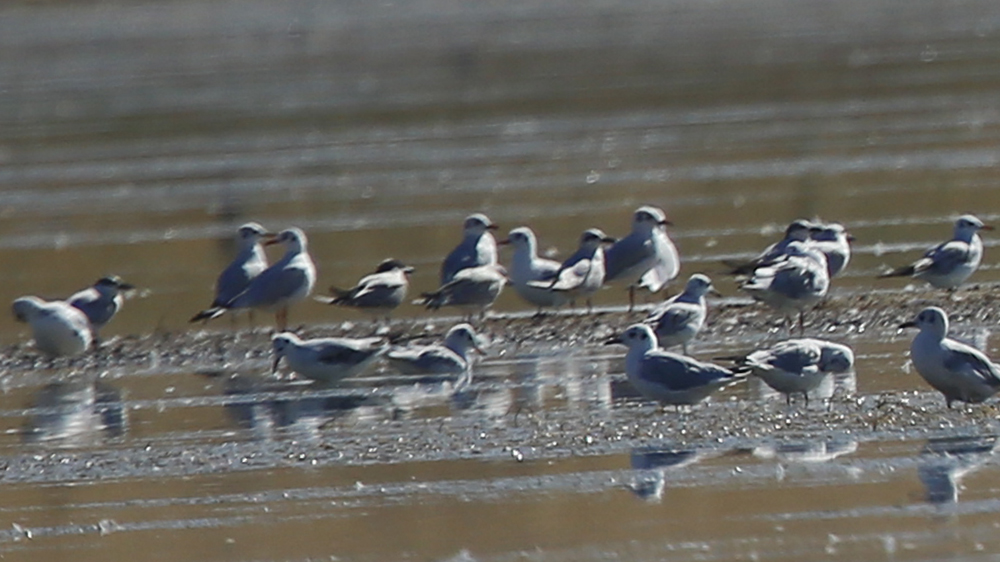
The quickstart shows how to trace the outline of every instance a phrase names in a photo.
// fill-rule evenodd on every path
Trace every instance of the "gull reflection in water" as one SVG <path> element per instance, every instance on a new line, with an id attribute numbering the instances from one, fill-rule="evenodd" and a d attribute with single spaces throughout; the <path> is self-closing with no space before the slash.
<path id="1" fill-rule="evenodd" d="M 962 477 L 984 465 L 992 458 L 997 448 L 997 435 L 938 438 L 929 440 L 921 452 L 918 467 L 918 477 L 925 488 L 927 501 L 934 504 L 943 505 L 957 503 Z"/>
<path id="2" fill-rule="evenodd" d="M 93 443 L 99 440 L 121 436 L 126 429 L 126 416 L 119 390 L 103 381 L 72 379 L 49 383 L 35 395 L 31 413 L 25 423 L 22 433 L 23 440 L 27 443 L 49 442 L 69 446 L 79 446 Z"/>
<path id="3" fill-rule="evenodd" d="M 636 496 L 646 501 L 653 502 L 661 501 L 665 486 L 665 471 L 686 467 L 710 456 L 714 456 L 718 451 L 685 446 L 665 447 L 648 447 L 634 448 L 630 454 L 630 464 L 635 473 L 632 481 L 626 485 Z"/>
<path id="4" fill-rule="evenodd" d="M 808 438 L 790 439 L 767 443 L 755 447 L 752 451 L 753 456 L 762 459 L 774 459 L 782 462 L 797 463 L 816 463 L 827 462 L 841 456 L 855 452 L 859 446 L 857 440 L 846 435 L 841 436 L 830 436 L 823 438 Z"/>
<path id="5" fill-rule="evenodd" d="M 224 394 L 232 399 L 225 404 L 225 411 L 239 426 L 252 431 L 257 438 L 272 438 L 279 432 L 291 432 L 304 436 L 318 437 L 323 425 L 334 419 L 356 421 L 389 418 L 393 410 L 390 401 L 382 395 L 372 393 L 368 390 L 337 387 L 333 388 L 314 389 L 312 385 L 295 382 L 264 379 L 248 376 L 234 375 L 225 380 Z"/>

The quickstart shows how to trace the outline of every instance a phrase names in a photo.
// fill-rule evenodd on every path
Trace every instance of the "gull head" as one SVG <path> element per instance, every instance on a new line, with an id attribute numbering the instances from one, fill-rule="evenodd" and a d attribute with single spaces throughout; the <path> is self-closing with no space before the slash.
<path id="1" fill-rule="evenodd" d="M 840 344 L 828 343 L 822 347 L 820 362 L 822 370 L 826 372 L 837 373 L 844 373 L 850 371 L 854 365 L 854 355 L 853 351 L 850 347 Z"/>
<path id="2" fill-rule="evenodd" d="M 399 259 L 389 258 L 382 261 L 375 270 L 375 273 L 383 273 L 398 270 L 405 274 L 410 274 L 415 270 L 412 266 L 408 266 L 401 262 Z"/>
<path id="3" fill-rule="evenodd" d="M 134 289 L 136 286 L 123 281 L 118 275 L 111 275 L 100 278 L 94 285 L 94 288 L 98 290 L 101 294 L 112 296 L 112 297 L 117 295 L 119 291 L 128 291 Z"/>
<path id="4" fill-rule="evenodd" d="M 817 225 L 813 226 L 809 231 L 811 239 L 819 241 L 834 241 L 845 240 L 849 242 L 855 239 L 846 229 L 841 223 L 826 223 L 828 224 Z"/>
<path id="5" fill-rule="evenodd" d="M 980 230 L 994 230 L 994 227 L 985 224 L 977 217 L 970 214 L 960 216 L 955 222 L 954 229 L 955 238 L 966 240 L 971 238 L 973 234 Z"/>
<path id="6" fill-rule="evenodd" d="M 616 242 L 615 238 L 609 236 L 599 229 L 595 228 L 586 229 L 581 235 L 580 240 L 580 247 L 587 249 L 595 249 L 603 244 L 612 244 Z"/>
<path id="7" fill-rule="evenodd" d="M 252 246 L 260 242 L 261 240 L 273 238 L 275 235 L 266 230 L 263 226 L 255 222 L 251 222 L 240 226 L 237 232 L 238 239 L 241 246 L 246 247 Z"/>
<path id="8" fill-rule="evenodd" d="M 517 227 L 510 231 L 507 238 L 499 242 L 500 245 L 510 245 L 516 250 L 535 250 L 537 243 L 535 235 L 529 227 Z"/>
<path id="9" fill-rule="evenodd" d="M 704 274 L 696 273 L 691 276 L 688 280 L 685 287 L 684 292 L 695 297 L 702 297 L 707 294 L 712 294 L 718 296 L 722 296 L 713 286 L 710 278 Z"/>
<path id="10" fill-rule="evenodd" d="M 272 347 L 274 355 L 274 359 L 272 365 L 272 375 L 277 371 L 281 358 L 285 356 L 289 349 L 300 343 L 301 339 L 295 334 L 291 332 L 283 332 L 274 335 L 272 338 Z"/>
<path id="11" fill-rule="evenodd" d="M 471 325 L 467 323 L 462 323 L 452 327 L 445 336 L 445 346 L 463 356 L 468 349 L 473 349 L 484 355 L 479 339 Z"/>
<path id="12" fill-rule="evenodd" d="M 927 307 L 918 313 L 914 319 L 900 324 L 899 328 L 917 327 L 921 332 L 933 333 L 941 339 L 947 335 L 949 327 L 948 317 L 944 310 L 938 307 Z"/>
<path id="13" fill-rule="evenodd" d="M 673 224 L 666 219 L 664 211 L 657 207 L 651 206 L 642 206 L 635 211 L 633 219 L 633 231 L 640 231 L 645 232 Z"/>
<path id="14" fill-rule="evenodd" d="M 484 214 L 480 213 L 475 213 L 465 218 L 463 225 L 463 229 L 465 236 L 480 236 L 488 230 L 495 230 L 499 227 Z"/>
<path id="15" fill-rule="evenodd" d="M 300 228 L 292 227 L 279 232 L 276 237 L 265 242 L 265 245 L 270 245 L 280 243 L 284 245 L 287 253 L 299 253 L 304 251 L 307 246 L 307 238 L 304 232 Z"/>
<path id="16" fill-rule="evenodd" d="M 643 324 L 633 324 L 624 331 L 619 337 L 607 342 L 609 344 L 615 343 L 622 344 L 629 348 L 629 352 L 636 351 L 644 352 L 656 349 L 658 345 L 656 336 L 653 330 L 649 325 Z"/>
<path id="17" fill-rule="evenodd" d="M 812 230 L 820 226 L 806 219 L 797 219 L 788 225 L 785 231 L 785 238 L 794 240 L 803 241 L 808 239 Z"/>

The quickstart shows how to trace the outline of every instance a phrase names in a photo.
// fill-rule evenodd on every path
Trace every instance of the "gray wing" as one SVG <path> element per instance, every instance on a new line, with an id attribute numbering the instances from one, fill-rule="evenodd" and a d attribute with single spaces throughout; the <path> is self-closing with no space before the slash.
<path id="1" fill-rule="evenodd" d="M 980 351 L 972 347 L 953 340 L 944 340 L 941 345 L 947 352 L 944 362 L 945 367 L 952 371 L 974 374 L 991 386 L 1000 386 L 1000 367 L 993 363 Z"/>
<path id="2" fill-rule="evenodd" d="M 465 239 L 451 251 L 442 263 L 441 272 L 441 280 L 442 286 L 452 280 L 456 273 L 464 269 L 485 265 L 484 263 L 480 263 L 480 258 L 477 246 L 478 240 L 472 240 Z"/>
<path id="3" fill-rule="evenodd" d="M 675 302 L 662 310 L 658 316 L 650 317 L 646 322 L 652 325 L 657 333 L 673 333 L 679 331 L 697 320 L 705 314 L 704 309 L 697 304 L 684 302 L 684 303 Z"/>
<path id="4" fill-rule="evenodd" d="M 403 278 L 397 275 L 374 274 L 363 278 L 356 287 L 349 292 L 347 299 L 357 306 L 386 306 L 393 303 L 397 305 L 402 302 L 407 284 Z"/>
<path id="5" fill-rule="evenodd" d="M 820 361 L 822 355 L 821 350 L 817 345 L 799 340 L 789 340 L 775 345 L 770 349 L 750 355 L 753 359 L 790 373 L 800 372 L 809 367 L 817 365 Z"/>
<path id="6" fill-rule="evenodd" d="M 413 349 L 402 348 L 390 351 L 388 358 L 407 362 L 416 369 L 432 373 L 439 372 L 451 372 L 464 369 L 466 365 L 457 356 L 452 350 L 437 346 Z"/>
<path id="7" fill-rule="evenodd" d="M 562 264 L 556 261 L 543 258 L 541 258 L 535 261 L 534 268 L 537 274 L 536 281 L 550 281 L 556 277 L 562 268 Z"/>
<path id="8" fill-rule="evenodd" d="M 114 298 L 105 299 L 98 290 L 90 288 L 79 292 L 70 297 L 68 304 L 76 308 L 85 314 L 90 322 L 95 326 L 100 327 L 107 323 L 114 315 L 117 311 L 118 307 L 117 303 Z"/>
<path id="9" fill-rule="evenodd" d="M 580 259 L 571 267 L 561 269 L 558 274 L 558 278 L 551 288 L 556 291 L 569 291 L 580 287 L 586 280 L 593 264 L 593 259 Z"/>
<path id="10" fill-rule="evenodd" d="M 605 277 L 608 281 L 616 279 L 630 269 L 636 266 L 645 260 L 649 260 L 654 254 L 653 241 L 631 233 L 608 248 L 605 253 L 606 264 Z"/>
<path id="11" fill-rule="evenodd" d="M 253 279 L 245 291 L 231 301 L 230 307 L 236 308 L 247 307 L 263 307 L 272 305 L 293 295 L 309 282 L 309 276 L 303 268 L 297 267 L 285 267 L 280 269 L 274 268 L 266 270 L 257 277 Z"/>
<path id="12" fill-rule="evenodd" d="M 773 291 L 790 298 L 797 299 L 825 291 L 828 287 L 828 278 L 819 269 L 820 265 L 812 266 L 812 261 L 807 258 L 788 259 L 776 272 L 769 287 Z"/>
<path id="13" fill-rule="evenodd" d="M 693 360 L 686 357 L 655 352 L 649 352 L 644 356 L 639 377 L 646 380 L 663 386 L 675 391 L 687 390 L 733 378 L 733 372 L 718 366 Z"/>
<path id="14" fill-rule="evenodd" d="M 970 244 L 961 241 L 953 240 L 942 244 L 928 251 L 923 259 L 919 260 L 915 265 L 915 271 L 917 272 L 929 270 L 943 274 L 953 271 L 955 268 L 968 262 L 970 258 Z"/>
<path id="15" fill-rule="evenodd" d="M 219 275 L 216 285 L 216 297 L 212 306 L 220 305 L 224 305 L 245 290 L 253 277 L 247 270 L 244 262 L 233 262 Z"/>

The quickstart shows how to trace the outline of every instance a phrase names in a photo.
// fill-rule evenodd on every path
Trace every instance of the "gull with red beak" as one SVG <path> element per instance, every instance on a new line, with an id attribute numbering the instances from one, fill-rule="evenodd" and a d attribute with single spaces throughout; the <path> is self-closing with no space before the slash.
<path id="1" fill-rule="evenodd" d="M 286 247 L 285 255 L 277 262 L 262 272 L 249 283 L 246 289 L 225 303 L 200 312 L 192 318 L 191 322 L 215 318 L 229 310 L 246 309 L 258 309 L 274 311 L 278 329 L 284 331 L 287 327 L 288 310 L 291 305 L 307 298 L 312 292 L 316 278 L 315 266 L 307 250 L 307 238 L 303 231 L 297 228 L 289 228 L 278 234 L 276 238 L 267 241 L 265 245 L 280 243 Z"/>
<path id="2" fill-rule="evenodd" d="M 993 226 L 985 225 L 980 219 L 970 214 L 960 216 L 955 222 L 953 238 L 926 251 L 923 257 L 910 264 L 880 275 L 879 278 L 905 276 L 923 280 L 937 288 L 955 290 L 975 272 L 981 262 L 983 251 L 983 244 L 978 232 L 982 230 L 993 230 Z"/>
<path id="3" fill-rule="evenodd" d="M 605 252 L 606 264 L 605 282 L 622 281 L 628 283 L 629 292 L 630 310 L 634 307 L 634 294 L 636 286 L 645 287 L 652 292 L 656 293 L 679 274 L 680 262 L 676 248 L 668 236 L 665 227 L 671 224 L 661 209 L 651 206 L 643 206 L 636 210 L 633 217 L 632 230 L 628 235 L 620 239 Z"/>

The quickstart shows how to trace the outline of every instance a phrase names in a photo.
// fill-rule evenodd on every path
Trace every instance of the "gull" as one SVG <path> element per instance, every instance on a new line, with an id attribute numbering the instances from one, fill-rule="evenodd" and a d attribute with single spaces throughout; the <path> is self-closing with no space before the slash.
<path id="1" fill-rule="evenodd" d="M 245 290 L 226 302 L 200 312 L 192 318 L 191 322 L 219 317 L 228 310 L 249 308 L 275 311 L 278 329 L 283 332 L 287 327 L 288 306 L 306 298 L 312 292 L 316 276 L 315 267 L 307 249 L 307 238 L 303 231 L 297 228 L 289 228 L 279 233 L 276 238 L 267 241 L 265 245 L 281 243 L 286 247 L 285 255 L 277 262 L 262 272 L 249 283 Z"/>
<path id="2" fill-rule="evenodd" d="M 812 247 L 820 251 L 826 256 L 827 262 L 828 275 L 832 279 L 845 269 L 850 260 L 851 254 L 851 248 L 850 243 L 855 239 L 840 223 L 825 223 L 821 225 L 814 225 L 810 230 L 810 238 L 808 244 Z"/>
<path id="3" fill-rule="evenodd" d="M 739 368 L 745 369 L 762 380 L 770 387 L 786 396 L 786 403 L 790 405 L 792 393 L 802 393 L 808 406 L 808 393 L 816 389 L 829 374 L 847 373 L 854 368 L 854 352 L 849 346 L 820 339 L 804 338 L 784 340 L 766 349 L 758 350 L 741 357 L 730 357 L 724 359 L 731 359 L 737 362 Z"/>
<path id="4" fill-rule="evenodd" d="M 600 229 L 592 228 L 584 231 L 580 237 L 579 248 L 571 257 L 561 264 L 551 281 L 530 281 L 529 286 L 546 290 L 554 296 L 557 305 L 580 298 L 586 298 L 589 313 L 593 308 L 589 297 L 600 289 L 605 279 L 605 254 L 602 245 L 615 243 L 615 239 L 608 236 Z"/>
<path id="5" fill-rule="evenodd" d="M 35 296 L 24 296 L 13 301 L 12 308 L 15 317 L 18 321 L 28 323 L 32 330 L 35 347 L 45 354 L 53 357 L 78 355 L 87 350 L 93 339 L 89 320 L 82 311 L 63 301 L 46 301 Z"/>
<path id="6" fill-rule="evenodd" d="M 910 264 L 880 275 L 879 278 L 905 276 L 924 280 L 936 288 L 954 290 L 969 278 L 979 266 L 983 252 L 983 245 L 978 230 L 994 230 L 992 226 L 986 225 L 974 215 L 963 215 L 956 220 L 952 240 L 944 242 L 926 251 L 923 257 Z"/>
<path id="7" fill-rule="evenodd" d="M 643 322 L 654 328 L 660 347 L 667 348 L 682 345 L 684 354 L 688 354 L 687 343 L 696 336 L 703 326 L 707 313 L 705 295 L 710 293 L 719 295 L 706 275 L 694 274 L 688 280 L 683 292 L 656 307 Z"/>
<path id="8" fill-rule="evenodd" d="M 542 308 L 556 306 L 561 303 L 558 295 L 544 287 L 529 285 L 533 282 L 545 282 L 553 280 L 560 268 L 560 263 L 554 260 L 538 257 L 537 252 L 537 241 L 534 233 L 529 227 L 519 227 L 511 230 L 507 238 L 499 242 L 500 245 L 510 245 L 513 249 L 513 255 L 509 271 L 511 285 L 521 298 L 538 308 L 540 313 Z"/>
<path id="9" fill-rule="evenodd" d="M 340 289 L 336 287 L 329 287 L 334 298 L 320 297 L 316 299 L 329 304 L 371 310 L 376 312 L 383 311 L 388 315 L 404 301 L 409 285 L 409 275 L 414 271 L 413 267 L 405 265 L 401 261 L 389 258 L 379 264 L 374 273 L 364 276 L 352 289 Z"/>
<path id="10" fill-rule="evenodd" d="M 272 367 L 272 374 L 277 371 L 280 362 L 283 357 L 292 371 L 312 380 L 323 383 L 333 383 L 361 372 L 375 361 L 387 348 L 382 338 L 319 338 L 304 340 L 292 332 L 282 332 L 272 337 L 274 359 Z"/>
<path id="11" fill-rule="evenodd" d="M 634 306 L 634 294 L 636 284 L 656 293 L 679 274 L 680 262 L 676 248 L 667 235 L 665 225 L 670 225 L 661 209 L 651 206 L 642 206 L 634 212 L 631 233 L 619 240 L 606 251 L 606 282 L 623 281 L 629 284 L 630 311 Z"/>
<path id="12" fill-rule="evenodd" d="M 421 299 L 413 302 L 433 310 L 445 306 L 453 306 L 461 308 L 469 314 L 478 311 L 481 317 L 498 297 L 507 281 L 507 273 L 505 268 L 496 264 L 463 269 L 455 274 L 454 278 L 434 292 L 422 293 Z"/>
<path id="13" fill-rule="evenodd" d="M 787 225 L 783 239 L 770 245 L 753 259 L 746 261 L 723 260 L 723 264 L 730 268 L 729 275 L 749 275 L 758 267 L 772 263 L 785 255 L 787 246 L 793 241 L 804 242 L 810 238 L 811 229 L 815 226 L 812 222 L 805 219 L 798 219 Z"/>
<path id="14" fill-rule="evenodd" d="M 463 375 L 471 370 L 471 362 L 467 356 L 469 349 L 483 353 L 472 325 L 462 323 L 454 326 L 448 331 L 442 344 L 418 346 L 395 347 L 390 349 L 386 355 L 389 365 L 401 373 L 409 375 L 416 374 Z"/>
<path id="15" fill-rule="evenodd" d="M 216 281 L 215 298 L 210 307 L 223 306 L 245 290 L 251 281 L 266 269 L 268 265 L 266 255 L 261 244 L 262 240 L 268 240 L 275 237 L 255 221 L 240 226 L 237 232 L 237 254 L 233 261 L 222 271 Z"/>
<path id="16" fill-rule="evenodd" d="M 463 269 L 497 264 L 497 251 L 496 242 L 490 230 L 496 230 L 497 226 L 485 215 L 480 213 L 474 213 L 465 219 L 463 227 L 463 239 L 443 261 L 440 273 L 441 285 L 445 285 L 452 280 L 457 273 Z"/>
<path id="17" fill-rule="evenodd" d="M 804 311 L 816 304 L 827 294 L 830 283 L 825 256 L 822 252 L 798 241 L 788 244 L 785 257 L 769 265 L 758 267 L 750 278 L 740 285 L 740 289 L 744 290 L 754 298 L 774 308 L 782 314 L 789 314 L 795 311 L 799 312 L 800 330 L 804 330 Z"/>
<path id="18" fill-rule="evenodd" d="M 723 367 L 659 349 L 653 329 L 645 324 L 633 324 L 619 338 L 610 343 L 622 343 L 628 347 L 625 362 L 626 375 L 631 384 L 643 395 L 664 404 L 677 405 L 693 405 L 702 401 L 714 392 L 744 379 L 746 375 L 734 372 Z"/>
<path id="19" fill-rule="evenodd" d="M 69 297 L 66 302 L 82 311 L 87 317 L 91 325 L 91 330 L 96 338 L 98 331 L 106 325 L 115 315 L 123 304 L 123 297 L 121 292 L 132 290 L 134 286 L 123 281 L 117 276 L 112 275 L 101 278 L 92 286 L 78 292 Z"/>
<path id="20" fill-rule="evenodd" d="M 910 358 L 918 373 L 934 388 L 943 394 L 949 409 L 953 402 L 982 403 L 1000 390 L 1000 366 L 994 363 L 982 352 L 968 345 L 947 337 L 949 326 L 947 314 L 939 307 L 926 307 L 913 320 L 901 324 L 899 328 L 916 327 L 920 330 L 911 343 Z"/>

